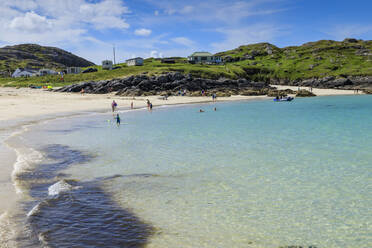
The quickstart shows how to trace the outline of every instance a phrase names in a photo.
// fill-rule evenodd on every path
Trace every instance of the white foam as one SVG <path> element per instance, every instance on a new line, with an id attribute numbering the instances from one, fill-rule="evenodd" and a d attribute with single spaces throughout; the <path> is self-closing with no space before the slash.
<path id="1" fill-rule="evenodd" d="M 14 168 L 12 174 L 12 178 L 16 191 L 17 194 L 22 193 L 22 189 L 18 186 L 17 179 L 16 181 L 17 176 L 23 172 L 28 171 L 32 169 L 32 165 L 41 162 L 43 158 L 43 155 L 39 152 L 31 148 L 24 148 L 20 149 L 15 149 L 15 150 L 17 157 L 16 161 L 14 164 Z"/>
<path id="2" fill-rule="evenodd" d="M 12 227 L 10 220 L 9 214 L 6 212 L 5 212 L 0 215 L 0 248 L 14 247 L 16 246 L 12 240 L 13 236 L 14 238 L 15 233 L 14 229 Z"/>
<path id="3" fill-rule="evenodd" d="M 40 210 L 40 205 L 41 207 L 42 202 L 39 203 L 32 208 L 31 211 L 28 212 L 27 217 L 33 216 L 37 214 Z"/>
<path id="4" fill-rule="evenodd" d="M 68 183 L 64 180 L 62 180 L 52 185 L 48 188 L 48 194 L 51 196 L 60 194 L 61 192 L 65 192 L 80 188 L 77 186 L 73 186 Z"/>

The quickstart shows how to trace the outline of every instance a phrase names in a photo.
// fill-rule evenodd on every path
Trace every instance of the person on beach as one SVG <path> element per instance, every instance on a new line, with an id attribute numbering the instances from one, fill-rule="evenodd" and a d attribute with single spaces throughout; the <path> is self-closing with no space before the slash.
<path id="1" fill-rule="evenodd" d="M 131 103 L 131 109 L 135 108 L 134 107 L 134 105 L 132 101 Z"/>
<path id="2" fill-rule="evenodd" d="M 215 102 L 217 97 L 215 92 L 214 94 L 213 92 L 212 97 L 212 101 Z"/>
<path id="3" fill-rule="evenodd" d="M 120 120 L 121 122 L 120 117 L 118 113 L 115 118 L 116 120 L 117 126 L 121 125 L 120 124 Z"/>
<path id="4" fill-rule="evenodd" d="M 147 101 L 147 108 L 150 109 L 150 103 L 149 99 L 145 100 Z"/>
<path id="5" fill-rule="evenodd" d="M 117 104 L 114 99 L 111 105 L 112 109 L 112 113 L 113 112 L 116 110 Z"/>
<path id="6" fill-rule="evenodd" d="M 150 101 L 149 110 L 152 110 L 153 106 L 151 102 Z"/>

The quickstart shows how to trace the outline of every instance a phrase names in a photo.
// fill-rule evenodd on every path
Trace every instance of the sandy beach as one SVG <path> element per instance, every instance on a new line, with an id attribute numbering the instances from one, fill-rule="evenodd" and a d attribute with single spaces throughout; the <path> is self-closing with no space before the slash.
<path id="1" fill-rule="evenodd" d="M 332 89 L 328 89 L 312 88 L 312 92 L 318 96 L 323 96 L 342 95 L 353 95 L 355 94 L 354 90 L 346 90 Z M 307 90 L 309 91 L 311 90 L 310 87 L 302 87 L 294 86 L 276 85 L 272 85 L 270 86 L 275 87 L 279 90 L 292 89 L 290 90 L 296 91 L 299 89 L 303 90 Z M 359 94 L 363 94 L 360 90 L 358 93 Z"/>
<path id="2" fill-rule="evenodd" d="M 164 105 L 202 103 L 211 102 L 211 97 L 184 97 L 180 96 L 174 97 L 169 97 L 168 100 L 163 100 L 160 96 L 138 97 L 133 98 L 127 97 L 119 97 L 112 94 L 98 95 L 71 93 L 60 93 L 47 91 L 39 89 L 33 89 L 23 88 L 19 89 L 2 87 L 0 90 L 0 121 L 14 121 L 18 122 L 24 119 L 32 118 L 49 115 L 61 116 L 85 112 L 98 111 L 102 112 L 109 111 L 111 103 L 114 99 L 118 104 L 119 110 L 129 108 L 132 101 L 135 108 L 142 108 L 146 106 L 146 99 L 148 99 L 153 103 L 154 107 Z M 321 89 L 313 88 L 313 92 L 318 96 L 333 95 L 354 95 L 354 90 Z M 245 100 L 266 99 L 266 96 L 233 96 L 231 97 L 220 97 L 217 101 L 230 101 Z M 271 85 L 280 89 L 287 89 L 298 90 L 297 86 L 281 86 Z M 301 89 L 309 89 L 306 87 L 301 87 Z"/>

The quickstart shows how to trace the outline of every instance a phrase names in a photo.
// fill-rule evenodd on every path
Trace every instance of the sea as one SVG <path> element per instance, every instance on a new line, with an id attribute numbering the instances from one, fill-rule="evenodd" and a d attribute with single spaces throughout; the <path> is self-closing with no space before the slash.
<path id="1" fill-rule="evenodd" d="M 0 214 L 0 247 L 144 247 L 148 248 L 203 247 L 217 248 L 242 247 L 365 248 L 372 247 L 372 96 L 328 96 L 309 98 L 297 98 L 291 102 L 275 102 L 269 100 L 226 102 L 158 107 L 151 110 L 120 110 L 121 126 L 117 126 L 112 113 L 88 113 L 83 115 L 45 120 L 18 127 L 7 135 L 0 136 L 2 143 L 0 155 L 14 153 L 14 163 L 6 168 L 2 165 L 2 174 L 9 173 L 12 182 L 0 179 L 0 185 L 3 190 L 2 204 L 6 204 L 13 194 L 17 196 L 13 204 Z M 4 193 L 4 188 L 8 193 L 8 199 Z"/>

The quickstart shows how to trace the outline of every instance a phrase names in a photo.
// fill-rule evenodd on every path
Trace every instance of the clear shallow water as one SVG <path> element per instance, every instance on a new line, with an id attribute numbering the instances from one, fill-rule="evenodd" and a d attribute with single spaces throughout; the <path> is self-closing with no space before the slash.
<path id="1" fill-rule="evenodd" d="M 19 189 L 28 196 L 22 203 L 22 211 L 30 215 L 24 223 L 28 228 L 29 234 L 18 237 L 18 242 L 24 245 L 37 247 L 42 242 L 57 247 L 70 247 L 78 242 L 80 247 L 94 247 L 94 243 L 113 241 L 112 246 L 128 245 L 128 239 L 133 247 L 197 247 L 274 247 L 294 245 L 325 247 L 372 247 L 371 213 L 372 139 L 372 96 L 338 96 L 298 99 L 290 103 L 275 103 L 268 101 L 217 104 L 217 112 L 211 111 L 214 105 L 195 105 L 157 109 L 150 113 L 146 111 L 126 112 L 121 114 L 124 124 L 118 128 L 114 125 L 110 114 L 94 115 L 87 117 L 63 119 L 42 124 L 22 136 L 22 146 L 33 147 L 45 157 L 43 163 L 35 163 L 24 173 L 21 168 L 17 179 Z M 48 187 L 63 179 L 67 179 L 72 188 L 56 196 L 48 196 Z M 34 212 L 28 212 L 44 200 L 49 203 L 40 205 Z M 106 233 L 101 236 L 95 235 L 103 231 L 98 226 L 105 226 Z M 205 109 L 206 113 L 198 113 L 200 106 Z M 66 214 L 66 209 L 72 209 L 72 214 Z M 70 236 L 81 231 L 84 235 Z M 119 235 L 130 232 L 130 236 Z M 82 222 L 88 225 L 78 225 Z"/>

